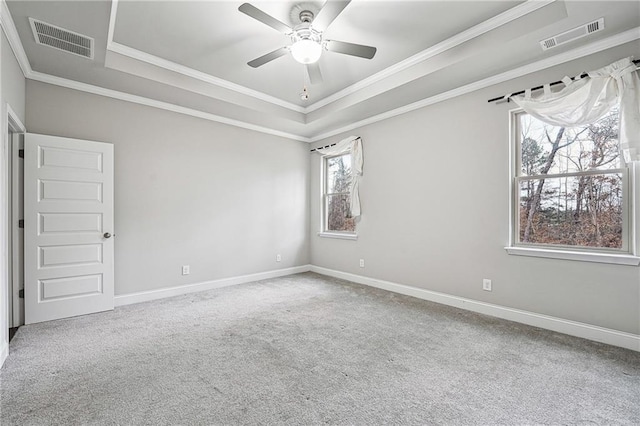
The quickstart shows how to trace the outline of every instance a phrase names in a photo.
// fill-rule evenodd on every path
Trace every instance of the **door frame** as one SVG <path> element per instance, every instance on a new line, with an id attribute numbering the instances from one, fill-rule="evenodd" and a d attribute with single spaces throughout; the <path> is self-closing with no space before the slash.
<path id="1" fill-rule="evenodd" d="M 20 238 L 21 230 L 17 224 L 22 210 L 20 197 L 23 185 L 23 177 L 19 172 L 19 151 L 26 128 L 10 105 L 7 103 L 7 128 L 5 133 L 12 136 L 11 140 L 7 140 L 5 148 L 7 155 L 5 165 L 7 186 L 5 186 L 7 197 L 6 213 L 7 223 L 7 245 L 7 281 L 10 294 L 8 299 L 9 307 L 9 327 L 17 327 L 24 324 L 24 309 L 19 296 L 20 287 L 23 281 L 23 254 L 20 244 Z"/>

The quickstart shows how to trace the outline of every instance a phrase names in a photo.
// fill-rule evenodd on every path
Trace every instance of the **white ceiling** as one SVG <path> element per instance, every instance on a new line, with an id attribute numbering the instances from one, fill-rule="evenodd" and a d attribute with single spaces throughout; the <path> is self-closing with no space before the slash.
<path id="1" fill-rule="evenodd" d="M 309 86 L 310 99 L 304 102 L 299 95 L 305 83 L 305 67 L 286 55 L 254 70 L 246 62 L 290 43 L 288 37 L 238 11 L 241 1 L 16 1 L 10 0 L 6 3 L 28 63 L 28 77 L 171 109 L 190 114 L 307 141 L 337 133 L 357 124 L 380 118 L 453 93 L 460 86 L 496 83 L 496 76 L 518 76 L 512 70 L 534 70 L 576 57 L 575 50 L 596 44 L 602 48 L 637 40 L 640 35 L 640 1 L 393 1 L 353 0 L 324 33 L 327 38 L 374 46 L 378 49 L 375 57 L 370 60 L 325 51 L 319 62 L 324 79 L 322 83 Z M 36 44 L 29 25 L 29 16 L 95 39 L 95 59 L 90 60 Z M 605 18 L 605 30 L 547 51 L 541 49 L 538 41 L 600 18 Z M 295 25 L 293 18 L 301 8 L 321 9 L 323 1 L 252 1 L 253 5 L 289 25 Z"/>
<path id="2" fill-rule="evenodd" d="M 239 2 L 201 2 L 197 3 L 159 2 L 127 2 L 119 2 L 113 41 L 302 106 L 307 106 L 298 95 L 304 83 L 305 68 L 288 55 L 256 69 L 245 65 L 248 61 L 291 43 L 288 37 L 237 11 Z M 324 35 L 328 38 L 375 46 L 379 49 L 374 61 L 325 51 L 319 63 L 326 81 L 311 88 L 313 99 L 322 99 L 417 53 L 514 6 L 509 2 L 457 2 L 454 8 L 450 2 L 363 2 L 353 1 L 328 28 Z M 268 2 L 261 1 L 251 3 L 290 26 L 296 25 L 290 18 L 290 11 L 298 5 L 292 2 Z M 322 2 L 308 3 L 319 10 Z M 428 16 L 437 16 L 438 20 L 427 20 Z"/>

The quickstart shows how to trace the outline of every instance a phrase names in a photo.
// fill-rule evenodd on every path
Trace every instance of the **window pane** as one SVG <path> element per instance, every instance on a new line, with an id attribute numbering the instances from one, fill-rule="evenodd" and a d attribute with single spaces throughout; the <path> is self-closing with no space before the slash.
<path id="1" fill-rule="evenodd" d="M 546 174 L 554 174 L 571 173 L 592 170 L 606 170 L 617 169 L 621 167 L 619 151 L 618 134 L 618 111 L 615 107 L 607 115 L 591 125 L 573 128 L 548 125 L 527 114 L 519 115 L 520 135 L 520 162 L 521 166 L 520 175 L 527 176 Z"/>
<path id="2" fill-rule="evenodd" d="M 350 196 L 346 195 L 327 195 L 327 231 L 336 231 L 355 232 L 355 223 L 354 219 L 350 217 Z"/>
<path id="3" fill-rule="evenodd" d="M 519 241 L 523 243 L 549 244 L 622 249 L 623 225 L 622 203 L 623 195 L 622 173 L 604 173 L 594 175 L 539 179 L 524 179 L 520 181 L 519 190 Z"/>
<path id="4" fill-rule="evenodd" d="M 349 188 L 351 172 L 350 168 L 351 162 L 351 154 L 346 154 L 340 156 L 328 158 L 327 160 L 327 172 L 326 176 L 327 182 L 327 194 L 336 193 L 341 193 L 348 192 Z"/>

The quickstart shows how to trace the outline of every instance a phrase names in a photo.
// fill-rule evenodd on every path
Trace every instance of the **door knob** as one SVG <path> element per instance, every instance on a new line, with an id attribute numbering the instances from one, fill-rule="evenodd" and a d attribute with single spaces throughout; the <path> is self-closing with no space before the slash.
<path id="1" fill-rule="evenodd" d="M 107 232 L 103 234 L 104 238 L 108 239 L 109 238 L 112 236 L 110 233 Z"/>

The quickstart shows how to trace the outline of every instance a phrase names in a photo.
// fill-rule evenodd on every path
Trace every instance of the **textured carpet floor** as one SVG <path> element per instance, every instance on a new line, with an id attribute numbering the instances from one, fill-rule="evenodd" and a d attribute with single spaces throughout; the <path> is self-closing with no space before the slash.
<path id="1" fill-rule="evenodd" d="M 320 424 L 506 424 L 640 424 L 640 353 L 583 340 L 313 274 L 307 273 L 124 307 L 109 312 L 21 327 L 11 343 L 9 357 L 0 373 L 1 425 L 94 424 L 293 424 L 297 425 Z"/>

